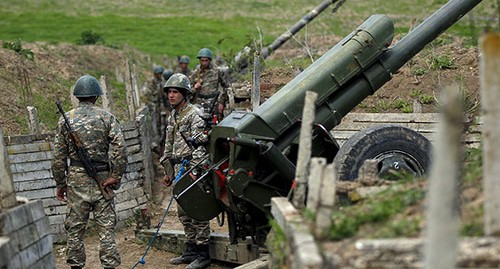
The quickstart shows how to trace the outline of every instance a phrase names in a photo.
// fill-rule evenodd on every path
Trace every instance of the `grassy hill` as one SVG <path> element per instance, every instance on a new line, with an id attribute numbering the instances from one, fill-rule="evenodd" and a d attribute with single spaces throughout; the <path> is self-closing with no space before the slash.
<path id="1" fill-rule="evenodd" d="M 246 44 L 255 39 L 260 39 L 260 33 L 265 44 L 270 42 L 322 1 L 316 0 L 238 0 L 198 1 L 194 0 L 132 1 L 117 0 L 103 1 L 92 0 L 88 1 L 50 1 L 6 0 L 0 2 L 0 40 L 13 40 L 17 38 L 27 41 L 68 42 L 73 43 L 80 38 L 81 32 L 91 30 L 101 35 L 107 45 L 114 47 L 132 46 L 146 53 L 154 55 L 167 55 L 171 56 L 185 54 L 193 57 L 201 47 L 208 47 L 218 52 L 238 51 Z M 443 0 L 364 1 L 358 0 L 347 0 L 337 13 L 331 14 L 331 8 L 322 14 L 301 33 L 303 37 L 306 33 L 313 36 L 322 35 L 333 35 L 343 36 L 349 33 L 369 16 L 376 13 L 389 14 L 394 20 L 398 33 L 405 33 L 410 26 L 420 22 L 447 1 Z M 489 20 L 496 15 L 493 0 L 488 0 L 477 7 L 474 14 L 478 18 L 475 27 L 481 29 L 494 24 Z M 450 33 L 472 36 L 468 23 L 466 18 L 451 29 Z"/>

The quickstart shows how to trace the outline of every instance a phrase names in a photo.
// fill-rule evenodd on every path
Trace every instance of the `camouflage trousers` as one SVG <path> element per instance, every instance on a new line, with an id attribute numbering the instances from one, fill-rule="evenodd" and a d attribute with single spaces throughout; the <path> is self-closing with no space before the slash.
<path id="1" fill-rule="evenodd" d="M 180 220 L 183 225 L 186 238 L 186 244 L 208 245 L 209 241 L 210 232 L 209 221 L 199 221 L 189 217 L 181 207 L 181 206 L 177 205 L 178 212 L 178 216 Z"/>
<path id="2" fill-rule="evenodd" d="M 70 173 L 68 178 L 67 201 L 67 213 L 65 222 L 65 226 L 67 233 L 67 249 L 66 253 L 67 263 L 71 266 L 77 266 L 84 267 L 86 259 L 85 250 L 83 240 L 89 219 L 89 213 L 92 212 L 94 217 L 97 228 L 100 241 L 99 255 L 102 266 L 106 268 L 115 268 L 119 266 L 121 262 L 115 240 L 115 234 L 116 216 L 114 199 L 106 201 L 100 192 L 96 182 L 83 171 L 79 171 L 75 173 L 74 169 L 84 169 L 77 167 L 70 167 Z M 101 172 L 100 175 L 103 179 L 107 177 L 107 172 Z"/>

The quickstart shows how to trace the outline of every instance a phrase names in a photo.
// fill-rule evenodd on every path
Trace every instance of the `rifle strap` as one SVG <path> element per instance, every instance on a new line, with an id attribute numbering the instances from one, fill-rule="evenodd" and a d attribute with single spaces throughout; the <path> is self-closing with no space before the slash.
<path id="1" fill-rule="evenodd" d="M 182 111 L 181 111 L 179 115 L 175 121 L 173 132 L 174 140 L 175 142 L 175 136 L 177 132 L 179 125 L 187 114 L 192 110 L 193 106 L 189 106 L 188 104 L 188 107 Z"/>

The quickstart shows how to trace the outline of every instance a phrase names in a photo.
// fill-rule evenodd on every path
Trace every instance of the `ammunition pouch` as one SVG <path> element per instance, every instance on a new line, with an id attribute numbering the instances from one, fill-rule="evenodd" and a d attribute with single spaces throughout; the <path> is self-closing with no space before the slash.
<path id="1" fill-rule="evenodd" d="M 100 162 L 92 162 L 93 165 L 97 172 L 108 171 L 110 170 L 109 164 L 108 163 Z M 85 167 L 83 163 L 80 161 L 72 159 L 70 159 L 70 166 L 81 167 Z"/>

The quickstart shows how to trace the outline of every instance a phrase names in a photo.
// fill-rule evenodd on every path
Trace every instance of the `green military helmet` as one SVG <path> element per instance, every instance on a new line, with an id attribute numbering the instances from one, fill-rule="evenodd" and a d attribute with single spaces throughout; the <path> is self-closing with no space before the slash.
<path id="1" fill-rule="evenodd" d="M 165 80 L 166 81 L 174 74 L 172 70 L 170 69 L 165 69 L 167 70 L 163 71 L 163 77 Z"/>
<path id="2" fill-rule="evenodd" d="M 181 73 L 175 73 L 170 77 L 164 85 L 163 88 L 165 92 L 169 88 L 174 88 L 183 90 L 182 92 L 184 96 L 191 94 L 193 94 L 189 78 L 185 75 Z"/>
<path id="3" fill-rule="evenodd" d="M 198 57 L 198 59 L 203 58 L 210 58 L 208 59 L 212 60 L 212 51 L 210 49 L 206 48 L 202 48 L 198 53 L 197 59 Z"/>
<path id="4" fill-rule="evenodd" d="M 84 75 L 79 78 L 76 83 L 73 90 L 73 95 L 76 97 L 81 97 L 102 96 L 103 92 L 100 85 L 98 81 L 95 77 L 88 75 Z"/>
<path id="5" fill-rule="evenodd" d="M 163 73 L 165 69 L 161 66 L 157 66 L 159 65 L 155 66 L 154 65 L 153 72 L 155 74 L 163 74 Z"/>
<path id="6" fill-rule="evenodd" d="M 190 60 L 188 56 L 186 55 L 184 55 L 180 57 L 178 63 L 184 63 L 189 64 Z"/>

